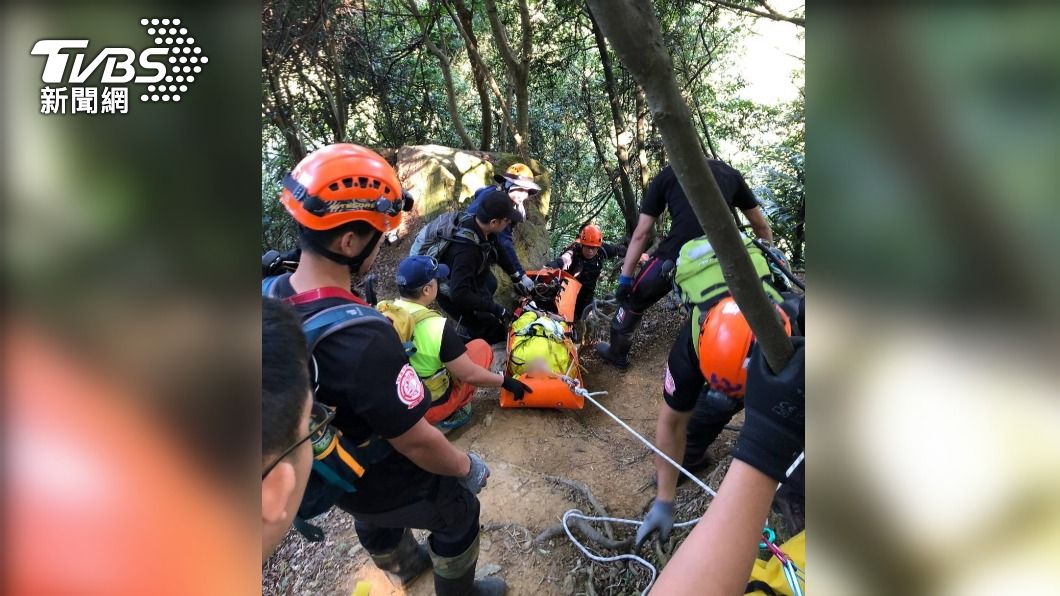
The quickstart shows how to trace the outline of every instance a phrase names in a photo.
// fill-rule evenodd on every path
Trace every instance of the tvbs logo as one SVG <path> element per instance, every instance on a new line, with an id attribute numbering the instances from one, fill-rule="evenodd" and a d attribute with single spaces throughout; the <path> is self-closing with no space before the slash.
<path id="1" fill-rule="evenodd" d="M 45 114 L 88 113 L 128 113 L 128 87 L 114 87 L 110 85 L 147 84 L 139 100 L 146 102 L 179 102 L 209 59 L 179 19 L 156 18 L 139 21 L 155 44 L 138 52 L 127 47 L 106 47 L 92 55 L 88 53 L 89 39 L 46 39 L 35 42 L 30 54 L 46 57 L 42 73 L 41 112 Z M 102 88 L 80 86 L 98 73 Z M 65 85 L 57 88 L 51 85 Z"/>

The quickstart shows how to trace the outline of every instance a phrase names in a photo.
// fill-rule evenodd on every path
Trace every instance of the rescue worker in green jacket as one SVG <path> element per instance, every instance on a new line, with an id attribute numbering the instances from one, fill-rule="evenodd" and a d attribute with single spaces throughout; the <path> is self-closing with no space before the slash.
<path id="1" fill-rule="evenodd" d="M 396 278 L 400 298 L 388 304 L 388 308 L 397 307 L 410 314 L 416 325 L 411 339 L 416 351 L 409 357 L 410 363 L 430 393 L 432 404 L 425 417 L 432 424 L 447 432 L 466 423 L 471 415 L 470 401 L 477 387 L 503 387 L 520 399 L 531 389 L 516 379 L 489 370 L 493 360 L 493 350 L 483 339 L 474 339 L 465 344 L 452 322 L 439 313 L 427 307 L 436 300 L 440 280 L 444 281 L 449 276 L 449 267 L 428 256 L 409 256 L 397 267 Z"/>

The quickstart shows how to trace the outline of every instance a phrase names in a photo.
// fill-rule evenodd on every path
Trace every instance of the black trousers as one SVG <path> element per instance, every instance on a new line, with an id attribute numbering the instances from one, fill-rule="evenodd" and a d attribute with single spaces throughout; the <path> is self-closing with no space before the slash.
<path id="1" fill-rule="evenodd" d="M 641 269 L 633 283 L 628 300 L 628 309 L 636 314 L 641 314 L 668 294 L 672 289 L 672 283 L 671 278 L 674 265 L 674 261 L 669 259 L 660 259 L 653 256 Z"/>
<path id="2" fill-rule="evenodd" d="M 389 511 L 370 513 L 361 513 L 341 507 L 355 517 L 355 529 L 362 545 L 371 554 L 383 554 L 393 551 L 397 546 L 406 528 L 430 530 L 429 542 L 433 551 L 443 557 L 454 557 L 463 553 L 470 547 L 479 533 L 480 504 L 477 497 L 452 477 L 438 477 L 437 490 L 409 504 Z"/>

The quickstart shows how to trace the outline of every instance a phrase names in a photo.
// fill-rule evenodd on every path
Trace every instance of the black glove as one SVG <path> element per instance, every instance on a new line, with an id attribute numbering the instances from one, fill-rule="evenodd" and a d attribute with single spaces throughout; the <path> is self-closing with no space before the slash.
<path id="1" fill-rule="evenodd" d="M 496 303 L 494 304 L 493 315 L 504 324 L 509 316 L 508 310 Z"/>
<path id="2" fill-rule="evenodd" d="M 747 388 L 744 399 L 746 411 L 744 424 L 735 446 L 734 456 L 781 483 L 785 479 L 786 471 L 804 449 L 805 399 L 805 337 L 791 337 L 796 352 L 779 375 L 771 372 L 758 344 L 753 349 L 748 370 Z"/>
<path id="3" fill-rule="evenodd" d="M 524 393 L 533 393 L 533 391 L 530 387 L 511 376 L 504 375 L 502 384 L 502 388 L 507 390 L 512 393 L 516 401 L 521 401 L 524 397 Z"/>

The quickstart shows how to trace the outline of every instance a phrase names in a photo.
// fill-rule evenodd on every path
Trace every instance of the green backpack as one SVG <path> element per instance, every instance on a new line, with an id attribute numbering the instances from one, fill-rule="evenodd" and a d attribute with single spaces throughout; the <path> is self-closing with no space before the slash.
<path id="1" fill-rule="evenodd" d="M 674 276 L 674 285 L 683 302 L 692 311 L 694 323 L 701 324 L 704 316 L 716 303 L 729 294 L 729 289 L 723 276 L 720 262 L 706 236 L 701 236 L 684 244 L 679 255 Z M 743 236 L 746 248 L 756 272 L 761 279 L 763 288 L 768 296 L 775 302 L 779 303 L 784 300 L 769 282 L 772 276 L 768 260 L 751 238 Z"/>

